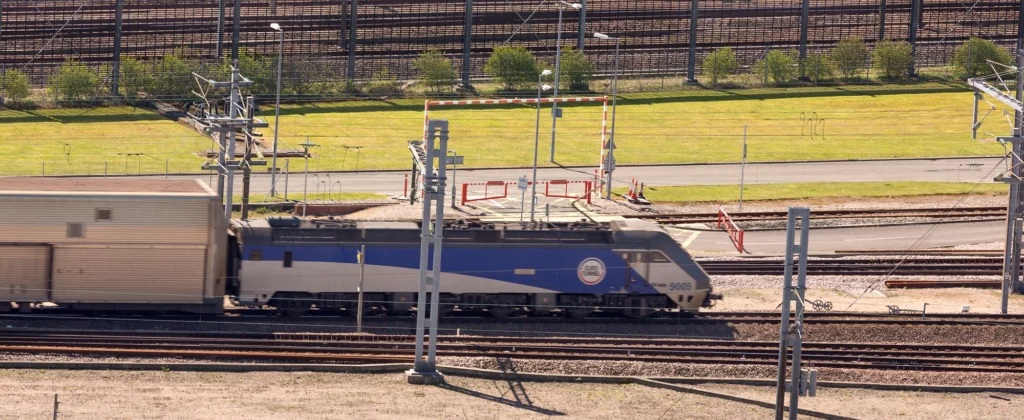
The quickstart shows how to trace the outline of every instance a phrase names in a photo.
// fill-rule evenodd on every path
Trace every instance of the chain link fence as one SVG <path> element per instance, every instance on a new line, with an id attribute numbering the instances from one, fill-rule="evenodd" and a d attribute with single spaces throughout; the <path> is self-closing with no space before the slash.
<path id="1" fill-rule="evenodd" d="M 93 101 L 117 96 L 175 99 L 192 98 L 192 71 L 216 78 L 236 56 L 247 75 L 258 83 L 254 90 L 259 95 L 273 94 L 278 54 L 283 54 L 283 93 L 289 97 L 318 98 L 363 95 L 382 96 L 417 93 L 415 60 L 426 50 L 439 50 L 454 71 L 449 86 L 474 86 L 485 91 L 493 79 L 484 66 L 497 46 L 523 47 L 549 66 L 555 62 L 556 40 L 561 32 L 562 46 L 582 50 L 592 66 L 586 73 L 601 78 L 613 73 L 615 40 L 593 38 L 595 31 L 620 38 L 619 72 L 638 90 L 677 85 L 683 82 L 708 82 L 707 56 L 726 47 L 735 53 L 736 67 L 726 82 L 736 85 L 807 83 L 807 57 L 830 54 L 841 40 L 860 38 L 871 51 L 882 40 L 906 41 L 910 49 L 910 72 L 916 75 L 954 77 L 950 64 L 956 48 L 972 37 L 990 40 L 1013 55 L 1022 36 L 1020 0 L 581 0 L 582 10 L 566 9 L 561 14 L 552 0 L 495 1 L 445 0 L 354 1 L 298 0 L 5 0 L 0 8 L 0 87 L 7 98 L 16 73 L 26 76 L 32 90 L 30 98 L 37 101 Z M 774 64 L 793 67 L 799 76 L 780 81 L 766 76 L 773 64 L 792 56 L 793 63 Z M 875 66 L 869 53 L 850 82 L 872 82 Z M 269 27 L 278 22 L 284 31 L 283 51 L 279 51 L 279 33 Z M 592 90 L 606 90 L 605 82 L 588 86 Z M 446 94 L 459 94 L 459 89 L 443 89 Z"/>

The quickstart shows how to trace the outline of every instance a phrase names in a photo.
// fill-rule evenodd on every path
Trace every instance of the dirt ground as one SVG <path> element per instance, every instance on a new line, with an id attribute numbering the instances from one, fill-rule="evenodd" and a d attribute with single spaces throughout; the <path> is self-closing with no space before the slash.
<path id="1" fill-rule="evenodd" d="M 59 419 L 210 419 L 233 418 L 258 419 L 408 419 L 431 418 L 462 419 L 516 419 L 554 416 L 585 419 L 758 419 L 771 417 L 770 409 L 708 397 L 634 385 L 564 384 L 481 380 L 450 376 L 444 386 L 408 386 L 402 374 L 360 375 L 313 373 L 242 373 L 66 371 L 0 370 L 0 419 L 36 419 L 52 417 L 54 392 L 60 395 Z M 1024 396 L 1005 394 L 955 394 L 832 389 L 820 389 L 816 398 L 802 398 L 800 407 L 864 419 L 932 419 L 992 419 L 1015 418 L 1024 407 Z M 773 388 L 700 384 L 698 388 L 766 401 L 773 401 Z"/>
<path id="2" fill-rule="evenodd" d="M 407 384 L 403 374 L 357 375 L 314 373 L 244 373 L 66 371 L 0 370 L 0 419 L 43 419 L 52 416 L 54 392 L 60 395 L 60 419 L 343 419 L 522 419 L 554 416 L 583 419 L 757 419 L 772 415 L 770 411 L 760 407 L 638 385 L 563 384 L 496 381 L 450 377 L 445 386 L 416 386 Z"/>
<path id="3" fill-rule="evenodd" d="M 960 313 L 964 304 L 970 306 L 970 313 L 999 313 L 1001 291 L 992 289 L 950 288 L 948 289 L 924 289 L 918 290 L 906 289 L 877 291 L 861 295 L 864 290 L 808 289 L 805 296 L 807 301 L 821 300 L 830 302 L 834 305 L 832 311 L 879 312 L 888 312 L 888 305 L 895 305 L 902 309 L 922 310 L 928 302 L 927 313 Z M 722 293 L 724 297 L 711 311 L 758 311 L 777 310 L 782 298 L 781 291 L 769 289 L 725 288 L 716 288 L 715 292 Z M 1008 309 L 1009 313 L 1024 313 L 1024 296 L 1011 294 Z"/>
<path id="4" fill-rule="evenodd" d="M 997 393 L 944 393 L 922 392 L 883 391 L 852 389 L 837 389 L 819 388 L 815 397 L 802 397 L 798 400 L 800 408 L 862 419 L 935 419 L 951 420 L 960 419 L 1019 419 L 1024 406 L 1024 395 Z M 775 401 L 775 387 L 761 387 L 730 385 L 713 385 L 705 384 L 694 387 L 700 389 L 768 402 Z M 787 393 L 787 404 L 790 398 Z"/>

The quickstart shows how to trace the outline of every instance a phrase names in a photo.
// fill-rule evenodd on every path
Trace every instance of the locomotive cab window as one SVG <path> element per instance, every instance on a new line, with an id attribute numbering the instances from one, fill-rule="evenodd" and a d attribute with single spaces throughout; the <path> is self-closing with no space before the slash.
<path id="1" fill-rule="evenodd" d="M 292 255 L 292 251 L 285 251 L 284 254 L 283 263 L 283 267 L 289 268 L 292 267 L 293 259 Z"/>
<path id="2" fill-rule="evenodd" d="M 660 252 L 653 252 L 652 255 L 652 262 L 657 263 L 666 263 L 671 261 L 665 256 L 665 255 Z"/>

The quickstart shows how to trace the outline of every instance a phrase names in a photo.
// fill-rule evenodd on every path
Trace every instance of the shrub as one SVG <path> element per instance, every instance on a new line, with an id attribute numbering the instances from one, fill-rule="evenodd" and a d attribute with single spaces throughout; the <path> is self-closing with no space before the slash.
<path id="1" fill-rule="evenodd" d="M 372 80 L 366 86 L 366 93 L 373 95 L 394 94 L 401 92 L 399 81 L 392 79 L 388 68 L 383 67 L 372 74 Z"/>
<path id="2" fill-rule="evenodd" d="M 16 101 L 24 99 L 28 97 L 31 90 L 31 86 L 29 78 L 26 74 L 16 69 L 6 70 L 3 83 L 4 87 L 3 96 L 11 100 Z"/>
<path id="3" fill-rule="evenodd" d="M 891 80 L 900 79 L 905 77 L 909 74 L 910 68 L 913 63 L 912 50 L 911 45 L 905 41 L 900 41 L 882 40 L 875 44 L 872 54 L 873 66 L 879 74 L 882 79 Z"/>
<path id="4" fill-rule="evenodd" d="M 589 89 L 589 81 L 594 71 L 594 65 L 592 61 L 584 55 L 584 53 L 570 46 L 562 49 L 560 64 L 560 87 L 569 90 L 585 90 Z M 620 56 L 620 70 L 622 65 Z"/>
<path id="5" fill-rule="evenodd" d="M 818 53 L 809 55 L 801 62 L 801 74 L 808 79 L 815 83 L 830 79 L 834 76 L 834 65 L 831 59 L 825 54 Z"/>
<path id="6" fill-rule="evenodd" d="M 535 83 L 540 71 L 537 61 L 533 54 L 524 47 L 499 46 L 494 48 L 493 52 L 485 64 L 483 71 L 504 85 L 505 90 L 512 90 L 521 89 Z"/>
<path id="7" fill-rule="evenodd" d="M 79 61 L 72 59 L 67 59 L 60 67 L 55 75 L 51 77 L 49 90 L 52 94 L 66 100 L 87 99 L 92 95 L 99 80 L 98 76 L 84 64 Z"/>
<path id="8" fill-rule="evenodd" d="M 834 61 L 839 72 L 843 77 L 849 79 L 858 75 L 865 66 L 868 58 L 868 50 L 866 45 L 862 39 L 855 37 L 840 40 L 831 52 L 831 59 Z"/>
<path id="9" fill-rule="evenodd" d="M 183 58 L 183 51 L 177 50 L 173 54 L 164 56 L 159 63 L 154 69 L 154 79 L 151 90 L 153 94 L 166 97 L 185 98 L 192 96 L 192 92 L 196 87 L 196 83 L 193 78 L 192 73 L 194 67 L 192 63 Z"/>
<path id="10" fill-rule="evenodd" d="M 445 90 L 450 90 L 455 83 L 457 76 L 456 71 L 451 60 L 447 58 L 438 50 L 429 50 L 420 54 L 413 62 L 413 68 L 417 71 L 419 78 L 423 81 L 424 85 L 432 91 Z"/>
<path id="11" fill-rule="evenodd" d="M 756 63 L 754 69 L 755 73 L 763 77 L 766 72 L 772 82 L 778 84 L 787 83 L 795 79 L 798 73 L 798 56 L 796 52 L 792 50 L 787 51 L 779 50 L 771 50 L 766 53 L 765 57 Z"/>
<path id="12" fill-rule="evenodd" d="M 1012 58 L 1008 52 L 991 41 L 985 39 L 972 37 L 955 50 L 952 60 L 953 67 L 964 77 L 974 77 L 993 72 L 987 61 L 990 61 L 1006 65 L 1011 64 Z"/>
<path id="13" fill-rule="evenodd" d="M 716 86 L 719 80 L 733 74 L 738 66 L 738 62 L 734 50 L 728 46 L 723 48 L 717 49 L 703 59 L 701 63 L 702 73 L 710 77 L 712 86 Z"/>
<path id="14" fill-rule="evenodd" d="M 136 98 L 140 92 L 146 92 L 150 91 L 154 82 L 149 66 L 145 63 L 131 57 L 122 57 L 120 61 L 119 74 L 119 89 L 126 98 Z"/>

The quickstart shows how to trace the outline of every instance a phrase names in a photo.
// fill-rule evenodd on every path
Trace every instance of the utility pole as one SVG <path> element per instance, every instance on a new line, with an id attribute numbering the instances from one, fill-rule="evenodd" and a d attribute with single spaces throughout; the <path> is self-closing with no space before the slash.
<path id="1" fill-rule="evenodd" d="M 739 204 L 739 211 L 742 211 L 743 201 L 743 192 L 744 184 L 745 168 L 747 156 L 747 125 L 744 125 L 743 134 L 743 140 L 741 160 L 741 174 L 740 181 Z"/>
<path id="2" fill-rule="evenodd" d="M 238 60 L 240 37 L 241 15 L 241 0 L 234 0 L 233 16 L 232 49 L 232 60 Z"/>
<path id="3" fill-rule="evenodd" d="M 810 212 L 809 208 L 791 207 L 788 215 L 785 264 L 784 271 L 783 301 L 781 308 L 780 338 L 775 415 L 775 420 L 782 420 L 784 412 L 787 358 L 788 348 L 792 347 L 791 379 L 789 415 L 789 420 L 797 420 L 798 400 L 803 379 L 800 367 L 803 336 L 804 299 L 805 294 Z M 793 287 L 794 254 L 798 254 L 797 268 L 798 278 L 797 287 Z M 791 303 L 795 300 L 796 312 L 793 324 L 790 324 Z M 800 243 L 795 245 L 796 224 L 798 219 L 800 224 Z"/>
<path id="4" fill-rule="evenodd" d="M 366 248 L 363 244 L 358 255 L 359 269 L 359 285 L 357 290 L 358 294 L 357 307 L 357 333 L 362 333 L 363 306 L 364 270 L 366 254 Z"/>
<path id="5" fill-rule="evenodd" d="M 308 163 L 310 155 L 309 152 L 309 148 L 319 146 L 314 144 L 309 141 L 309 136 L 307 136 L 305 142 L 299 145 L 304 148 L 304 156 L 305 164 L 304 175 L 303 198 L 303 206 L 302 217 L 305 218 L 306 216 L 306 209 L 308 205 L 307 197 L 308 185 Z"/>
<path id="6" fill-rule="evenodd" d="M 444 120 L 428 120 L 426 139 L 409 142 L 409 147 L 414 160 L 424 179 L 423 215 L 421 225 L 421 234 L 419 276 L 420 280 L 417 307 L 416 341 L 414 367 L 406 372 L 408 383 L 434 385 L 443 382 L 443 377 L 436 371 L 436 350 L 437 328 L 440 311 L 439 307 L 441 260 L 444 223 L 444 202 L 446 175 L 446 160 L 448 140 L 448 122 Z M 429 338 L 424 338 L 424 330 L 426 325 L 428 285 L 430 298 Z M 424 343 L 428 339 L 427 359 L 424 361 Z M 432 230 L 431 204 L 436 205 Z M 429 264 L 431 247 L 433 247 L 433 263 Z M 433 163 L 436 157 L 438 161 L 436 171 Z M 435 150 L 435 139 L 440 147 Z"/>
<path id="7" fill-rule="evenodd" d="M 560 58 L 561 48 L 562 20 L 564 7 L 569 7 L 578 10 L 582 9 L 582 5 L 578 3 L 569 3 L 559 0 L 556 6 L 558 7 L 558 17 L 556 41 L 556 50 L 555 81 L 553 89 L 553 98 L 557 99 L 560 80 Z M 555 151 L 556 129 L 557 119 L 563 115 L 558 105 L 557 101 L 553 101 L 552 116 L 551 144 L 549 161 L 554 163 Z"/>

